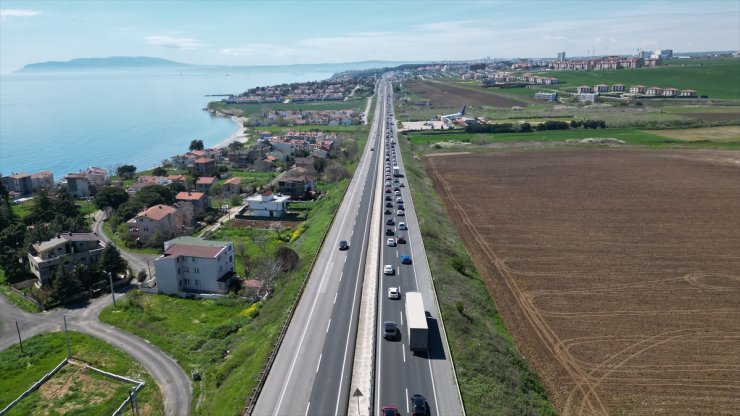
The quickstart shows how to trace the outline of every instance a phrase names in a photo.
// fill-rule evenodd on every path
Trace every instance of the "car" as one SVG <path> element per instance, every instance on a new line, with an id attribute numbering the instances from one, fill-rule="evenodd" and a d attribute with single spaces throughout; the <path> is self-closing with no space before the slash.
<path id="1" fill-rule="evenodd" d="M 405 211 L 401 209 L 399 209 L 398 211 L 397 209 L 396 215 L 399 216 L 405 216 Z M 400 206 L 399 208 L 401 208 Z"/>
<path id="2" fill-rule="evenodd" d="M 371 147 L 371 151 L 374 151 L 374 147 Z"/>
<path id="3" fill-rule="evenodd" d="M 349 248 L 349 246 L 346 240 L 341 240 L 339 243 L 339 250 L 348 250 Z"/>
<path id="4" fill-rule="evenodd" d="M 386 195 L 385 200 L 386 201 L 392 201 L 392 197 L 390 195 Z"/>
<path id="5" fill-rule="evenodd" d="M 399 230 L 407 230 L 407 227 L 405 222 L 399 222 L 398 227 Z"/>
<path id="6" fill-rule="evenodd" d="M 401 204 L 403 204 L 403 199 L 401 197 L 397 197 L 396 199 L 396 203 Z"/>
<path id="7" fill-rule="evenodd" d="M 385 275 L 394 275 L 395 273 L 395 271 L 392 265 L 384 265 L 384 271 L 383 271 Z"/>
<path id="8" fill-rule="evenodd" d="M 400 292 L 399 288 L 395 287 L 389 287 L 388 290 L 388 298 L 391 299 L 400 299 Z"/>
<path id="9" fill-rule="evenodd" d="M 401 263 L 404 264 L 412 264 L 412 261 L 410 256 L 408 255 L 402 255 L 401 258 Z"/>
<path id="10" fill-rule="evenodd" d="M 388 405 L 386 405 L 382 407 L 380 416 L 400 416 L 400 412 L 399 414 L 398 409 L 396 406 Z"/>
<path id="11" fill-rule="evenodd" d="M 404 183 L 400 183 L 399 187 L 400 186 L 401 187 L 405 187 L 405 184 Z"/>
<path id="12" fill-rule="evenodd" d="M 387 218 L 386 225 L 395 225 L 395 223 L 393 219 L 392 218 L 389 218 L 388 220 Z"/>
<path id="13" fill-rule="evenodd" d="M 393 193 L 397 196 L 400 196 L 401 194 L 400 190 L 398 190 Z"/>
<path id="14" fill-rule="evenodd" d="M 391 247 L 395 247 L 396 245 L 395 239 L 393 238 L 388 238 L 387 241 L 387 246 Z"/>
<path id="15" fill-rule="evenodd" d="M 393 236 L 395 234 L 393 230 L 394 229 L 387 228 L 385 232 L 385 235 L 388 236 Z"/>
<path id="16" fill-rule="evenodd" d="M 390 209 L 386 209 L 384 213 L 386 215 L 392 215 L 392 211 Z"/>
<path id="17" fill-rule="evenodd" d="M 398 236 L 397 239 L 397 244 L 406 244 L 406 239 L 402 236 Z"/>
<path id="18" fill-rule="evenodd" d="M 387 203 L 386 201 L 385 207 L 390 208 L 394 207 L 393 206 L 393 203 L 389 201 Z"/>
<path id="19" fill-rule="evenodd" d="M 405 211 L 405 209 L 403 205 L 401 204 L 400 203 L 397 207 L 397 210 L 404 211 Z"/>
<path id="20" fill-rule="evenodd" d="M 424 397 L 419 394 L 414 394 L 410 399 L 410 409 L 411 411 L 410 416 L 429 416 L 430 412 L 428 403 Z"/>
<path id="21" fill-rule="evenodd" d="M 389 187 L 385 188 L 385 193 L 391 193 L 391 189 L 392 188 Z"/>
<path id="22" fill-rule="evenodd" d="M 386 339 L 390 339 L 395 338 L 397 329 L 397 325 L 395 322 L 391 321 L 387 321 L 383 323 L 384 334 L 384 338 Z"/>
<path id="23" fill-rule="evenodd" d="M 393 189 L 393 191 L 399 191 L 400 193 L 400 189 L 399 186 L 395 186 Z"/>

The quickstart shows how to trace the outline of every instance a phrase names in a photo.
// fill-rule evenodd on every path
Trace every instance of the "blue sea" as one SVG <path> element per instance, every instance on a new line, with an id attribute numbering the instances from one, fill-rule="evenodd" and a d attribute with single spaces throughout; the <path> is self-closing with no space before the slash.
<path id="1" fill-rule="evenodd" d="M 44 170 L 52 170 L 56 181 L 71 172 L 77 172 L 91 166 L 97 166 L 110 170 L 121 164 L 132 164 L 140 170 L 151 168 L 173 155 L 186 152 L 192 139 L 202 139 L 207 148 L 228 138 L 239 126 L 228 118 L 214 117 L 202 109 L 210 102 L 224 97 L 209 97 L 205 95 L 239 93 L 253 87 L 295 82 L 322 80 L 330 77 L 336 68 L 317 67 L 313 71 L 297 72 L 292 67 L 244 67 L 236 69 L 159 69 L 148 72 L 139 69 L 126 72 L 92 72 L 76 73 L 62 72 L 38 74 L 17 73 L 0 76 L 0 174 L 7 175 L 16 172 L 32 173 Z"/>

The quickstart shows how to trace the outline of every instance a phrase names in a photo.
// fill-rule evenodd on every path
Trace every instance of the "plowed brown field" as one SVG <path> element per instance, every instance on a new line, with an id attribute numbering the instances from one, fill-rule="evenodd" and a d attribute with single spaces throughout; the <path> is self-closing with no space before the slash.
<path id="1" fill-rule="evenodd" d="M 740 152 L 732 151 L 610 149 L 600 150 L 465 154 L 425 158 L 425 166 L 457 230 L 478 267 L 518 347 L 541 377 L 551 399 L 561 415 L 575 415 L 738 414 L 740 407 Z"/>
<path id="2" fill-rule="evenodd" d="M 411 82 L 408 86 L 411 91 L 418 95 L 430 100 L 432 108 L 462 107 L 463 105 L 474 106 L 490 106 L 501 107 L 526 106 L 526 103 L 507 97 L 502 96 L 489 92 L 472 90 L 432 81 Z"/>

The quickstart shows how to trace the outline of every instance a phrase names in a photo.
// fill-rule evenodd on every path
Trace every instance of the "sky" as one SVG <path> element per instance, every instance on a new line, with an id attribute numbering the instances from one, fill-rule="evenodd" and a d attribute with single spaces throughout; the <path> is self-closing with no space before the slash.
<path id="1" fill-rule="evenodd" d="M 530 57 L 555 57 L 560 50 L 571 56 L 619 54 L 634 54 L 639 50 L 671 49 L 684 52 L 740 49 L 740 0 L 703 1 L 689 0 L 472 1 L 376 0 L 294 1 L 282 0 L 228 1 L 170 0 L 86 1 L 26 1 L 0 0 L 0 73 L 12 72 L 30 63 L 90 57 L 127 56 L 148 56 L 201 65 L 258 65 L 355 62 L 368 60 L 421 61 Z"/>

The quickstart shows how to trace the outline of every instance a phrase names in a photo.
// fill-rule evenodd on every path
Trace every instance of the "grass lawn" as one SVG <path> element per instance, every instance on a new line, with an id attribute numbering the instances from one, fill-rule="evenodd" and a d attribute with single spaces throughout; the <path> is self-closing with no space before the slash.
<path id="1" fill-rule="evenodd" d="M 314 207 L 309 218 L 302 227 L 302 233 L 288 245 L 300 255 L 301 263 L 298 269 L 279 279 L 271 298 L 257 308 L 231 298 L 217 301 L 178 299 L 160 295 L 138 294 L 123 300 L 116 311 L 110 306 L 100 316 L 101 320 L 126 329 L 146 339 L 176 358 L 185 371 L 195 368 L 201 373 L 202 381 L 194 384 L 193 414 L 210 415 L 235 414 L 244 408 L 246 400 L 257 385 L 258 377 L 285 321 L 290 306 L 295 300 L 302 282 L 307 273 L 347 186 L 348 179 L 326 188 L 326 194 Z M 213 238 L 230 240 L 235 242 L 244 241 L 248 254 L 254 258 L 262 256 L 260 248 L 251 241 L 250 233 L 265 232 L 231 227 L 227 225 L 214 234 Z M 277 245 L 273 232 L 267 232 L 266 252 Z M 244 271 L 237 251 L 237 272 Z"/>
<path id="2" fill-rule="evenodd" d="M 555 414 L 538 379 L 513 344 L 511 337 L 496 309 L 495 305 L 466 252 L 419 160 L 411 154 L 412 150 L 408 140 L 400 140 L 406 175 L 414 200 L 415 207 L 441 310 L 466 412 L 470 415 L 551 415 Z"/>
<path id="3" fill-rule="evenodd" d="M 740 99 L 740 59 L 701 59 L 679 60 L 668 60 L 666 65 L 654 68 L 649 67 L 633 69 L 580 71 L 555 71 L 539 72 L 547 76 L 558 78 L 562 83 L 552 87 L 573 92 L 578 85 L 614 84 L 621 83 L 627 86 L 640 84 L 647 87 L 654 86 L 665 88 L 670 87 L 681 89 L 695 89 L 698 95 L 706 95 L 711 98 L 726 99 Z"/>
<path id="4" fill-rule="evenodd" d="M 66 355 L 66 346 L 63 331 L 35 336 L 23 342 L 24 354 L 17 343 L 0 353 L 0 408 L 8 404 L 29 387 L 42 376 L 52 370 Z M 104 342 L 78 332 L 70 332 L 70 341 L 73 358 L 80 360 L 100 369 L 145 382 L 145 386 L 138 394 L 140 409 L 144 415 L 163 415 L 162 395 L 157 385 L 145 369 L 125 354 Z M 125 399 L 129 385 L 121 383 L 123 390 L 115 389 L 115 397 L 103 396 L 100 391 L 84 384 L 70 387 L 68 394 L 52 399 L 38 390 L 25 398 L 8 415 L 14 415 L 109 414 Z M 60 371 L 48 383 L 52 383 L 63 375 Z"/>
<path id="5" fill-rule="evenodd" d="M 631 128 L 623 129 L 603 129 L 593 130 L 589 129 L 565 130 L 557 130 L 528 133 L 472 134 L 462 132 L 438 133 L 409 133 L 412 144 L 429 144 L 448 141 L 467 142 L 477 144 L 511 142 L 532 141 L 562 141 L 572 139 L 597 138 L 613 138 L 622 140 L 629 144 L 653 147 L 669 147 L 673 146 L 686 147 L 698 147 L 724 149 L 740 149 L 740 140 L 713 140 L 709 138 L 701 142 L 690 142 L 664 137 L 649 131 Z"/>
<path id="6" fill-rule="evenodd" d="M 18 307 L 23 310 L 27 312 L 33 312 L 31 313 L 40 312 L 37 306 L 23 297 L 12 291 L 7 283 L 5 278 L 5 274 L 4 270 L 0 267 L 0 291 L 4 296 Z M 0 323 L 0 327 L 2 326 Z"/>
<path id="7" fill-rule="evenodd" d="M 33 198 L 29 200 L 18 204 L 14 203 L 11 206 L 13 213 L 19 217 L 22 221 L 26 217 L 31 214 L 31 211 L 34 203 Z"/>

